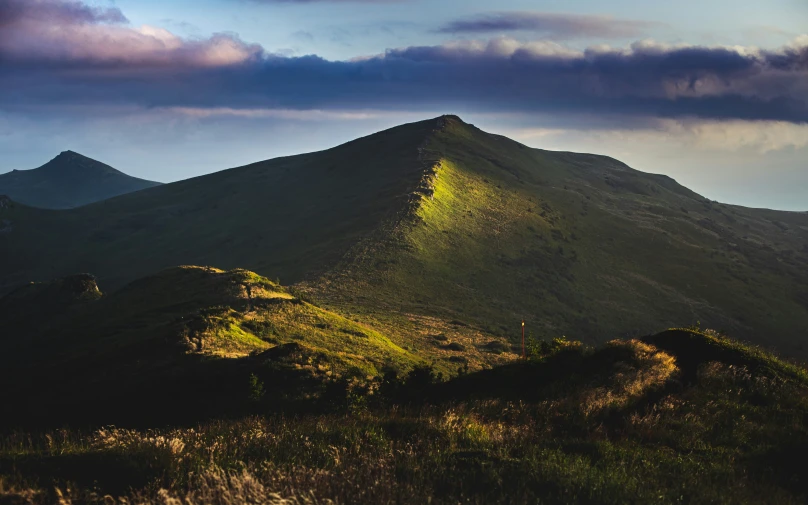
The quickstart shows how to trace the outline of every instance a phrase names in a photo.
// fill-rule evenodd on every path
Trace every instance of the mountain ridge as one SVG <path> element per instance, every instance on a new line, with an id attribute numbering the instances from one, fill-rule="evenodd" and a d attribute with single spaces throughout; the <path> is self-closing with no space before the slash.
<path id="1" fill-rule="evenodd" d="M 808 284 L 808 218 L 800 213 L 751 209 L 712 202 L 663 175 L 643 173 L 609 157 L 534 149 L 499 135 L 489 134 L 451 115 L 388 129 L 324 151 L 264 161 L 125 195 L 76 209 L 48 213 L 24 207 L 0 210 L 0 219 L 9 222 L 13 230 L 0 236 L 0 291 L 31 280 L 45 280 L 77 272 L 94 272 L 102 286 L 113 291 L 132 280 L 178 264 L 204 264 L 226 269 L 245 268 L 299 287 L 315 298 L 346 313 L 354 313 L 394 332 L 409 316 L 427 326 L 432 321 L 461 321 L 497 335 L 512 335 L 514 322 L 527 317 L 530 329 L 542 336 L 567 332 L 594 343 L 618 334 L 640 335 L 665 327 L 703 322 L 743 338 L 766 335 L 767 344 L 799 353 L 808 314 L 801 287 Z"/>
<path id="2" fill-rule="evenodd" d="M 621 274 L 630 276 L 629 284 L 642 291 L 622 294 L 612 285 L 626 282 L 616 277 L 608 282 L 592 282 L 608 273 L 624 250 L 603 259 L 602 249 L 630 247 L 656 251 L 658 262 L 670 261 L 676 269 L 688 269 L 689 255 L 702 256 L 698 251 L 682 250 L 675 261 L 663 241 L 677 240 L 680 249 L 691 249 L 712 235 L 710 258 L 697 259 L 696 270 L 726 266 L 710 259 L 722 254 L 733 264 L 741 260 L 757 269 L 766 264 L 796 289 L 805 280 L 796 264 L 790 265 L 790 273 L 779 271 L 777 252 L 753 242 L 786 231 L 784 221 L 795 221 L 797 233 L 807 231 L 800 214 L 765 210 L 758 216 L 756 210 L 718 204 L 684 187 L 665 175 L 646 174 L 608 157 L 535 150 L 503 137 L 492 135 L 450 118 L 448 127 L 465 131 L 435 134 L 452 136 L 433 149 L 434 158 L 439 159 L 434 186 L 418 202 L 416 223 L 404 224 L 403 242 L 378 249 L 377 244 L 361 244 L 325 277 L 325 290 L 319 285 L 311 290 L 349 310 L 375 305 L 388 309 L 383 300 L 395 300 L 397 305 L 410 292 L 409 308 L 430 313 L 488 321 L 487 332 L 511 332 L 506 320 L 517 321 L 540 307 L 552 313 L 580 312 L 571 318 L 540 317 L 531 325 L 543 335 L 566 331 L 603 338 L 618 331 L 641 335 L 685 319 L 694 324 L 701 320 L 744 336 L 753 336 L 742 309 L 726 313 L 726 306 L 736 304 L 727 297 L 716 307 L 717 289 L 706 300 L 674 271 L 660 284 L 659 272 L 629 264 L 620 265 Z M 605 310 L 600 310 L 606 320 L 592 319 L 594 306 L 605 301 L 577 295 L 580 290 L 609 293 L 622 310 L 639 303 L 649 305 L 643 312 L 656 313 L 655 323 L 629 326 Z M 546 199 L 524 194 L 519 208 L 498 212 L 517 200 L 500 190 L 509 177 L 518 187 L 533 183 Z M 479 151 L 466 168 L 454 162 L 488 142 L 516 146 L 507 158 Z M 756 231 L 758 236 L 746 242 L 749 249 L 730 257 L 744 247 L 730 241 L 742 239 L 732 223 L 736 215 L 762 228 Z M 519 152 L 543 157 L 543 171 L 517 170 Z M 534 287 L 509 285 L 520 277 L 519 268 L 542 261 L 547 268 L 522 268 L 526 275 L 537 275 Z M 488 221 L 497 227 L 484 248 L 476 247 L 483 229 L 473 221 Z M 637 225 L 648 232 L 647 240 L 659 242 L 653 248 L 647 243 L 634 245 Z M 498 238 L 520 220 L 530 233 L 518 232 L 507 240 Z M 622 237 L 602 235 L 604 226 L 614 228 L 618 220 L 624 220 Z M 530 240 L 528 234 L 545 241 L 528 254 L 518 250 Z M 801 241 L 806 252 L 806 233 L 800 233 L 784 252 L 792 255 Z M 588 223 L 594 207 L 610 222 Z M 739 276 L 744 283 L 750 282 L 746 274 L 732 273 L 725 282 L 736 285 Z M 480 292 L 477 302 L 462 312 L 463 300 Z M 517 247 L 505 247 L 498 255 L 487 254 L 501 241 Z M 788 307 L 805 319 L 805 306 L 799 302 Z M 586 257 L 579 257 L 579 243 L 588 241 Z M 545 290 L 545 296 L 531 300 L 528 292 Z M 466 136 L 469 141 L 453 151 L 457 139 Z M 637 313 L 624 315 L 629 320 L 640 320 L 644 317 Z M 417 272 L 418 282 L 401 272 Z M 664 209 L 658 205 L 660 197 L 669 200 Z M 499 144 L 489 152 L 507 152 Z M 720 276 L 713 272 L 710 284 L 716 284 Z M 455 198 L 476 191 L 474 198 Z M 445 299 L 452 304 L 436 311 Z M 796 257 L 804 266 L 806 258 L 802 253 Z M 581 266 L 599 262 L 603 268 Z M 559 161 L 566 163 L 563 171 L 557 171 Z M 350 288 L 361 278 L 361 289 Z M 454 211 L 463 205 L 468 215 Z M 388 267 L 412 261 L 408 267 Z M 441 181 L 447 181 L 446 191 L 441 191 Z M 466 219 L 471 227 L 456 225 Z M 537 160 L 531 159 L 527 168 L 532 169 Z M 486 164 L 492 169 L 479 176 Z M 452 266 L 452 258 L 465 258 Z M 433 272 L 423 270 L 433 262 Z M 586 223 L 587 231 L 576 229 Z M 500 296 L 486 299 L 496 291 Z M 795 301 L 805 296 L 795 293 Z"/>

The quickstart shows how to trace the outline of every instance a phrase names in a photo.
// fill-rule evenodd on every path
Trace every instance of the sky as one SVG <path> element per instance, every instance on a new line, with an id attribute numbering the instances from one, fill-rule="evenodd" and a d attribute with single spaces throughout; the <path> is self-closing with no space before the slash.
<path id="1" fill-rule="evenodd" d="M 38 167 L 65 150 L 74 150 L 138 177 L 170 182 L 274 157 L 325 149 L 388 127 L 450 113 L 485 130 L 505 135 L 536 148 L 606 154 L 645 172 L 664 173 L 710 199 L 747 206 L 808 211 L 808 1 L 680 0 L 676 2 L 568 0 L 113 0 L 0 0 L 0 172 Z"/>

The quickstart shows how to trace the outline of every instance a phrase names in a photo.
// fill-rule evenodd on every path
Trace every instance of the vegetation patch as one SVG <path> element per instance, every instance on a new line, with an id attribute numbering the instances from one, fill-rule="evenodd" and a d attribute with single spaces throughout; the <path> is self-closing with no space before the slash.
<path id="1" fill-rule="evenodd" d="M 617 340 L 596 348 L 568 345 L 531 360 L 447 379 L 427 367 L 416 367 L 405 375 L 385 374 L 371 387 L 336 382 L 324 392 L 329 399 L 320 413 L 268 414 L 156 429 L 93 428 L 34 432 L 11 431 L 0 435 L 1 498 L 26 503 L 48 503 L 60 500 L 76 503 L 164 503 L 172 498 L 190 503 L 398 503 L 605 503 L 804 503 L 808 495 L 801 457 L 808 444 L 808 388 L 802 380 L 770 368 L 736 364 L 731 356 L 701 363 L 693 383 L 682 383 L 678 358 L 701 350 L 699 339 L 711 334 L 690 332 L 695 338 L 679 346 L 677 357 L 639 340 Z M 264 359 L 281 360 L 310 353 L 299 344 L 284 344 L 263 352 Z M 242 394 L 254 396 L 258 406 L 268 401 L 262 380 L 256 376 Z M 500 395 L 498 385 L 506 386 L 511 395 Z M 753 359 L 780 360 L 761 353 Z"/>

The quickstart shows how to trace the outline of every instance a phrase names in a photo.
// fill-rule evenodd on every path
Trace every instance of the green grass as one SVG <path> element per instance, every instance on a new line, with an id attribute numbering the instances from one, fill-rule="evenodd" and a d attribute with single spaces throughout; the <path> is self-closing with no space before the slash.
<path id="1" fill-rule="evenodd" d="M 60 292 L 67 279 L 30 287 L 0 301 L 0 316 L 5 321 L 4 352 L 0 359 L 3 381 L 16 381 L 33 369 L 40 370 L 16 387 L 0 391 L 4 403 L 9 406 L 39 398 L 32 409 L 11 409 L 18 423 L 39 422 L 48 419 L 71 419 L 75 415 L 93 418 L 106 410 L 110 423 L 135 422 L 141 403 L 152 401 L 156 407 L 149 414 L 150 419 L 160 419 L 164 408 L 169 418 L 180 411 L 174 404 L 188 405 L 188 419 L 247 408 L 241 390 L 245 388 L 251 373 L 266 373 L 273 393 L 290 399 L 305 398 L 327 381 L 350 375 L 362 377 L 381 375 L 386 369 L 405 371 L 424 361 L 424 357 L 403 349 L 381 331 L 299 299 L 274 282 L 243 269 L 227 271 L 209 267 L 184 266 L 170 269 L 137 281 L 112 294 L 101 296 L 93 281 L 86 290 L 98 295 L 64 311 L 59 297 L 56 304 L 43 304 L 41 293 Z M 307 377 L 306 387 L 284 386 L 284 380 L 298 385 L 302 376 Z M 205 415 L 197 409 L 204 404 Z"/>
<path id="2" fill-rule="evenodd" d="M 192 426 L 151 429 L 94 428 L 37 432 L 15 431 L 0 434 L 0 498 L 28 497 L 34 503 L 48 503 L 62 496 L 80 503 L 95 503 L 123 495 L 139 503 L 163 502 L 166 496 L 187 499 L 189 503 L 282 503 L 281 498 L 297 499 L 304 503 L 540 503 L 622 504 L 627 503 L 803 503 L 808 496 L 802 459 L 808 444 L 808 388 L 802 378 L 778 372 L 784 365 L 777 358 L 719 338 L 734 354 L 701 363 L 692 382 L 683 382 L 677 360 L 659 348 L 637 341 L 616 341 L 599 348 L 569 347 L 539 361 L 513 364 L 471 374 L 428 387 L 430 392 L 411 403 L 392 407 L 380 392 L 369 395 L 361 408 L 348 414 L 331 413 L 286 415 L 273 414 L 207 422 Z M 712 333 L 678 331 L 659 334 L 679 341 L 678 355 L 697 354 L 702 346 L 716 343 Z M 737 355 L 745 355 L 746 365 L 737 364 Z"/>
<path id="3" fill-rule="evenodd" d="M 604 341 L 614 335 L 644 335 L 660 327 L 697 321 L 790 354 L 805 356 L 803 342 L 808 316 L 802 293 L 808 284 L 807 225 L 804 214 L 747 209 L 710 202 L 663 176 L 641 173 L 607 157 L 530 149 L 502 137 L 491 135 L 451 118 L 445 127 L 431 137 L 423 155 L 436 163 L 428 178 L 427 191 L 418 196 L 410 215 L 380 239 L 360 243 L 327 278 L 335 281 L 312 283 L 311 292 L 342 310 L 417 313 L 462 320 L 491 333 L 517 339 L 521 319 L 526 319 L 529 331 L 546 338 L 567 334 L 591 343 Z M 776 219 L 786 219 L 789 223 L 777 226 Z"/>
<path id="4" fill-rule="evenodd" d="M 29 337 L 30 343 L 48 346 L 45 350 L 39 350 L 35 358 L 73 359 L 90 353 L 97 358 L 107 352 L 126 353 L 126 346 L 136 347 L 151 341 L 157 346 L 155 333 L 162 337 L 165 350 L 186 341 L 189 352 L 222 357 L 238 357 L 276 345 L 293 341 L 345 358 L 346 366 L 361 366 L 371 373 L 377 373 L 374 363 L 380 366 L 391 361 L 411 363 L 417 360 L 376 330 L 296 298 L 281 286 L 252 272 L 241 269 L 226 271 L 210 267 L 182 266 L 136 281 L 118 292 L 102 297 L 96 288 L 94 301 L 36 331 Z M 37 309 L 42 301 L 37 296 L 43 284 L 22 290 L 0 304 L 0 315 L 6 304 L 16 301 L 10 308 L 18 311 L 25 301 Z M 66 280 L 56 280 L 47 287 L 56 291 Z M 35 329 L 37 322 L 29 320 L 20 321 L 22 325 Z"/>

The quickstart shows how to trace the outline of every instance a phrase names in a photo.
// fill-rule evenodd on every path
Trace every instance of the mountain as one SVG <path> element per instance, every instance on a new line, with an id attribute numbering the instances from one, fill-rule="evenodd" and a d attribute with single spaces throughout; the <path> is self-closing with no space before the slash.
<path id="1" fill-rule="evenodd" d="M 364 321 L 397 341 L 397 334 L 425 346 L 429 337 L 466 324 L 486 334 L 518 338 L 520 320 L 526 319 L 528 332 L 539 338 L 564 334 L 592 343 L 616 336 L 648 334 L 665 327 L 701 324 L 802 356 L 808 317 L 808 214 L 747 208 L 710 201 L 662 175 L 643 173 L 605 156 L 538 150 L 480 130 L 452 115 L 388 129 L 325 151 L 270 160 L 125 195 L 73 209 L 50 212 L 10 201 L 0 210 L 0 290 L 79 272 L 93 272 L 104 290 L 115 290 L 135 279 L 178 264 L 212 265 L 224 269 L 245 268 L 295 286 L 325 307 Z"/>
<path id="2" fill-rule="evenodd" d="M 127 193 L 160 185 L 161 183 L 131 177 L 105 164 L 71 151 L 65 151 L 41 167 L 31 170 L 16 170 L 0 175 L 0 194 L 27 205 L 49 209 L 60 209 L 77 207 Z"/>
<path id="3" fill-rule="evenodd" d="M 804 455 L 808 445 L 808 372 L 790 359 L 802 356 L 808 317 L 808 215 L 729 206 L 707 200 L 666 177 L 638 172 L 609 157 L 535 150 L 447 116 L 387 130 L 326 151 L 272 160 L 128 194 L 73 209 L 45 211 L 0 195 L 0 380 L 0 467 L 0 503 L 135 503 L 506 503 L 760 503 L 806 503 Z M 788 361 L 743 340 L 781 348 Z M 518 341 L 523 318 L 529 331 L 526 346 Z"/>

